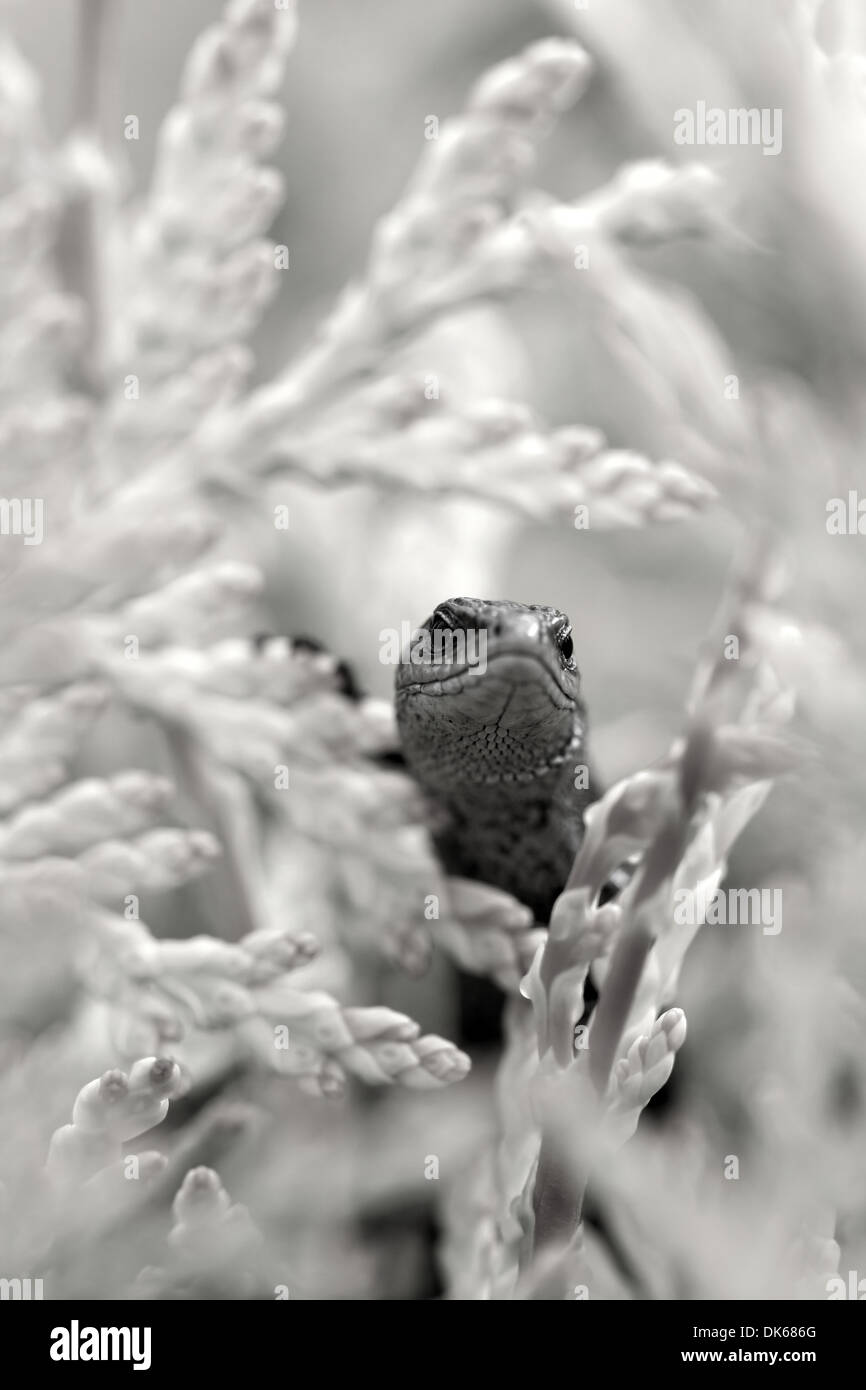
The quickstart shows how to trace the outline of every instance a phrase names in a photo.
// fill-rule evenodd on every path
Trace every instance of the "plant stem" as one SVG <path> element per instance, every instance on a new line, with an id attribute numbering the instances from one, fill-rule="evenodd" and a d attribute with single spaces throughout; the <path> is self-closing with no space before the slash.
<path id="1" fill-rule="evenodd" d="M 104 390 L 106 313 L 103 250 L 105 243 L 105 189 L 101 186 L 106 142 L 106 83 L 111 70 L 109 55 L 112 23 L 116 20 L 117 0 L 80 0 L 71 127 L 79 158 L 84 161 L 75 193 L 66 209 L 60 247 L 68 289 L 81 298 L 85 307 L 85 339 L 78 368 L 78 387 L 90 395 L 99 398 Z"/>
<path id="2" fill-rule="evenodd" d="M 603 1099 L 655 937 L 644 923 L 640 909 L 678 865 L 689 838 L 689 816 L 696 791 L 691 785 L 704 748 L 704 730 L 696 730 L 683 755 L 684 804 L 663 824 L 646 854 L 631 909 L 631 920 L 624 923 L 595 1012 L 590 1038 L 589 1072 L 597 1097 Z M 568 1161 L 567 1122 L 571 1118 L 558 1116 L 544 1124 L 533 1199 L 535 1218 L 534 1250 L 556 1243 L 564 1243 L 574 1236 L 580 1223 L 588 1172 L 574 1174 Z"/>
<path id="3" fill-rule="evenodd" d="M 565 1157 L 556 1128 L 549 1126 L 543 1132 L 534 1187 L 534 1215 L 535 1221 L 534 1248 L 536 1252 L 552 1244 L 561 1243 L 576 1230 L 580 1223 L 585 1181 L 576 1180 Z"/>
<path id="4" fill-rule="evenodd" d="M 197 809 L 206 816 L 222 847 L 222 859 L 205 880 L 197 885 L 198 898 L 208 906 L 209 925 L 213 934 L 228 940 L 237 940 L 259 928 L 260 924 L 250 878 L 253 871 L 244 827 L 240 824 L 237 806 L 233 806 L 228 774 L 223 774 L 222 785 L 219 774 L 211 771 L 206 760 L 187 730 L 167 723 L 162 725 L 171 753 L 176 777 Z"/>
<path id="5" fill-rule="evenodd" d="M 104 79 L 108 16 L 113 6 L 113 0 L 80 0 L 77 60 L 75 79 L 75 126 L 98 136 L 103 106 L 103 84 Z"/>
<path id="6" fill-rule="evenodd" d="M 605 1093 L 621 1039 L 627 1023 L 648 955 L 656 939 L 643 928 L 637 925 L 623 933 L 615 949 L 604 991 L 599 1000 L 588 1057 L 590 1077 L 600 1097 Z"/>

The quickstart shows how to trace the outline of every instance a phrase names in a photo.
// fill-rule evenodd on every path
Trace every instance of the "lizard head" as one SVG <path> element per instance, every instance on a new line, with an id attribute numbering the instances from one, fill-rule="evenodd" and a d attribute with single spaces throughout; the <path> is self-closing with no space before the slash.
<path id="1" fill-rule="evenodd" d="M 414 636 L 396 672 L 396 714 L 406 760 L 416 776 L 432 789 L 446 793 L 459 784 L 493 785 L 529 783 L 555 774 L 581 742 L 585 719 L 568 617 L 554 608 L 505 601 L 457 598 L 441 603 Z"/>

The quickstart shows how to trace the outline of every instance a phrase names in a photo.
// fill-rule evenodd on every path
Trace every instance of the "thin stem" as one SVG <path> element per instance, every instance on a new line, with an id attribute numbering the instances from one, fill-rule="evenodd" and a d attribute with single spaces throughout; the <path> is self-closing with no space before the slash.
<path id="1" fill-rule="evenodd" d="M 104 91 L 107 68 L 106 59 L 109 36 L 108 32 L 109 14 L 116 5 L 113 0 L 80 0 L 75 87 L 74 126 L 97 137 L 101 136 L 100 125 L 104 107 Z"/>
<path id="2" fill-rule="evenodd" d="M 193 804 L 207 817 L 222 846 L 222 858 L 205 880 L 196 885 L 199 897 L 206 904 L 213 934 L 236 941 L 258 929 L 260 923 L 250 876 L 253 870 L 247 841 L 236 807 L 232 806 L 229 788 L 209 769 L 205 758 L 186 729 L 164 722 L 162 726 L 171 752 L 176 776 Z"/>
<path id="3" fill-rule="evenodd" d="M 106 87 L 111 70 L 110 53 L 113 23 L 116 19 L 117 0 L 80 0 L 71 125 L 73 138 L 86 165 L 82 168 L 79 189 L 66 210 L 60 247 L 65 279 L 70 290 L 82 299 L 85 307 L 86 336 L 77 370 L 79 389 L 99 398 L 104 391 L 106 306 L 104 261 L 105 229 L 105 192 L 100 185 L 106 145 Z"/>
<path id="4" fill-rule="evenodd" d="M 580 1223 L 585 1181 L 576 1178 L 564 1153 L 556 1128 L 548 1126 L 543 1133 L 536 1174 L 534 1193 L 534 1250 L 539 1251 L 550 1245 L 561 1243 L 577 1230 Z"/>

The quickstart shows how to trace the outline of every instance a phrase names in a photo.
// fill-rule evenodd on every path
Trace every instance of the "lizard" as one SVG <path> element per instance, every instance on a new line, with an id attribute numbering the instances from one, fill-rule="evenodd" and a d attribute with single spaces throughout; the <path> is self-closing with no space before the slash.
<path id="1" fill-rule="evenodd" d="M 547 924 L 554 901 L 563 890 L 583 835 L 583 812 L 596 795 L 587 755 L 587 710 L 582 699 L 570 620 L 553 607 L 461 597 L 441 602 L 419 630 L 396 670 L 396 716 L 403 754 L 409 770 L 430 799 L 436 813 L 435 845 L 445 872 L 500 887 L 531 909 L 537 923 Z"/>

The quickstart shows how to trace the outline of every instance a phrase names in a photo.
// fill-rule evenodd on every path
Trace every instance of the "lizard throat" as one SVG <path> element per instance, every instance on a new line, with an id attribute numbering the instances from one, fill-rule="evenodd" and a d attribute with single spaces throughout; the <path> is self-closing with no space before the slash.
<path id="1" fill-rule="evenodd" d="M 537 765 L 517 770 L 510 770 L 506 767 L 499 770 L 485 770 L 484 775 L 472 776 L 472 769 L 468 767 L 462 770 L 459 781 L 477 786 L 523 785 L 535 782 L 557 772 L 573 757 L 577 755 L 582 747 L 584 730 L 580 723 L 576 723 L 571 738 L 562 750 L 540 761 Z"/>

